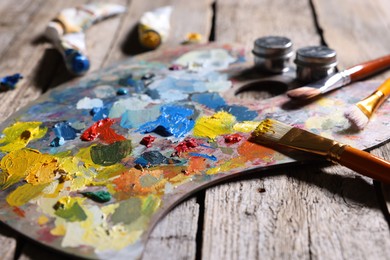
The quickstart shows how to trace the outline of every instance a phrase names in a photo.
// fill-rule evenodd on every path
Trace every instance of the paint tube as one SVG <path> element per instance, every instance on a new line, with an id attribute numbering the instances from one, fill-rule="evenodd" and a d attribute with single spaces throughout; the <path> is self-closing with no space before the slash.
<path id="1" fill-rule="evenodd" d="M 3 77 L 0 78 L 0 91 L 4 91 L 11 90 L 15 89 L 20 83 L 20 80 L 24 78 L 23 77 L 21 74 L 17 73 L 16 74 L 10 75 Z"/>
<path id="2" fill-rule="evenodd" d="M 124 12 L 126 7 L 114 4 L 97 3 L 99 4 L 89 4 L 73 8 L 68 8 L 61 11 L 48 25 L 45 32 L 46 37 L 52 41 L 54 45 L 60 52 L 65 62 L 67 68 L 73 75 L 83 75 L 90 69 L 90 62 L 87 56 L 84 31 L 89 28 L 93 24 L 104 19 Z"/>
<path id="3" fill-rule="evenodd" d="M 161 7 L 149 12 L 144 13 L 140 20 L 138 27 L 140 44 L 144 47 L 150 49 L 156 49 L 161 43 L 165 42 L 168 37 L 170 29 L 170 17 L 172 10 L 172 6 L 167 6 L 165 7 Z"/>
<path id="4" fill-rule="evenodd" d="M 73 8 L 67 8 L 62 10 L 52 22 L 56 23 L 62 26 L 63 30 L 63 34 L 72 33 L 77 33 L 82 32 L 89 28 L 93 24 L 99 21 L 112 16 L 125 12 L 125 7 L 121 5 L 105 3 L 96 3 L 92 4 L 88 4 L 80 6 Z"/>
<path id="5" fill-rule="evenodd" d="M 46 32 L 46 36 L 51 39 L 52 42 L 56 48 L 61 54 L 65 62 L 66 67 L 72 74 L 77 75 L 83 75 L 89 70 L 90 66 L 90 62 L 87 56 L 86 50 L 85 37 L 84 32 L 64 34 L 63 36 L 60 36 L 60 31 L 48 30 Z"/>

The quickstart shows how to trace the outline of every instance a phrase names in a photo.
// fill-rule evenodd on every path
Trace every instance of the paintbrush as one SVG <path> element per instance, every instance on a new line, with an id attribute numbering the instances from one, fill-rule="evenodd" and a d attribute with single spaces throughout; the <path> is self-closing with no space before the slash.
<path id="1" fill-rule="evenodd" d="M 272 119 L 266 119 L 260 123 L 252 134 L 252 138 L 255 142 L 262 143 L 275 144 L 319 155 L 324 157 L 328 160 L 345 166 L 361 174 L 390 184 L 390 163 L 369 153 L 338 142 L 286 124 L 280 122 Z"/>
<path id="2" fill-rule="evenodd" d="M 349 120 L 351 124 L 355 126 L 361 130 L 365 127 L 369 120 L 372 115 L 383 102 L 389 97 L 390 93 L 390 78 L 384 82 L 370 95 L 364 99 L 355 104 L 345 111 L 344 116 Z"/>
<path id="3" fill-rule="evenodd" d="M 286 93 L 289 98 L 296 100 L 307 100 L 313 98 L 331 91 L 342 87 L 358 80 L 365 78 L 381 71 L 390 67 L 390 54 L 361 64 L 359 64 L 351 67 L 342 71 L 336 73 L 318 81 L 309 84 L 305 86 L 290 90 Z"/>

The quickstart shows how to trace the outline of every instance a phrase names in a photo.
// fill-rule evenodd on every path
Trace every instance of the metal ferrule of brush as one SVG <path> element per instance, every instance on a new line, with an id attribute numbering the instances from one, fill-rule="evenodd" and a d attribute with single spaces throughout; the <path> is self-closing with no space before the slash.
<path id="1" fill-rule="evenodd" d="M 337 73 L 318 81 L 311 86 L 316 87 L 315 85 L 317 85 L 321 92 L 322 93 L 328 92 L 346 85 L 350 83 L 351 82 L 351 78 L 349 74 L 344 71 L 342 71 Z"/>
<path id="2" fill-rule="evenodd" d="M 386 100 L 386 97 L 384 93 L 380 91 L 376 91 L 368 97 L 357 103 L 356 106 L 360 108 L 360 109 L 368 118 L 371 117 L 372 113 Z"/>
<path id="3" fill-rule="evenodd" d="M 290 147 L 299 150 L 308 152 L 322 156 L 332 161 L 336 161 L 340 156 L 345 146 L 344 144 L 341 144 L 335 141 L 312 133 L 301 129 L 293 128 L 280 139 L 279 143 Z"/>
<path id="4" fill-rule="evenodd" d="M 326 159 L 335 163 L 338 163 L 340 159 L 342 153 L 344 152 L 346 145 L 344 144 L 339 143 L 334 141 L 334 145 L 329 150 L 326 156 Z"/>

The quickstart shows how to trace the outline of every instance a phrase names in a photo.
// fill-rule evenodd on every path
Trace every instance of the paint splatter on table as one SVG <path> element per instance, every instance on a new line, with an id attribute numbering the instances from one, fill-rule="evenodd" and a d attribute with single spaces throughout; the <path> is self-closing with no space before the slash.
<path id="1" fill-rule="evenodd" d="M 234 94 L 247 84 L 253 84 L 253 78 L 248 81 L 243 76 L 251 66 L 251 62 L 247 62 L 240 47 L 231 45 L 210 45 L 199 47 L 186 47 L 141 56 L 110 67 L 53 90 L 3 123 L 2 127 L 0 173 L 0 220 L 24 234 L 45 244 L 68 253 L 90 258 L 135 258 L 142 254 L 144 244 L 151 229 L 161 216 L 181 200 L 196 190 L 221 180 L 256 170 L 263 170 L 310 159 L 299 153 L 287 155 L 249 141 L 250 134 L 262 118 L 271 117 L 360 148 L 372 147 L 389 139 L 390 133 L 385 130 L 390 118 L 390 104 L 386 101 L 363 132 L 354 131 L 342 116 L 345 108 L 376 89 L 377 83 L 357 83 L 300 108 L 290 108 L 284 94 L 264 101 L 238 99 Z"/>

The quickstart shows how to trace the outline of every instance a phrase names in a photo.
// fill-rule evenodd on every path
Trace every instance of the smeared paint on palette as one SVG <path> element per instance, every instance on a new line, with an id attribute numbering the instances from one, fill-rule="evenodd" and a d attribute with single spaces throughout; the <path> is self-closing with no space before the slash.
<path id="1" fill-rule="evenodd" d="M 74 255 L 90 258 L 132 259 L 141 255 L 149 233 L 154 224 L 173 206 L 193 191 L 226 178 L 256 170 L 261 170 L 296 163 L 296 159 L 249 141 L 249 136 L 260 120 L 269 117 L 288 123 L 363 149 L 375 146 L 389 139 L 390 105 L 387 101 L 377 112 L 363 132 L 352 132 L 342 114 L 345 108 L 373 91 L 378 86 L 376 82 L 359 83 L 349 86 L 300 109 L 284 110 L 287 99 L 284 95 L 261 101 L 239 99 L 233 95 L 245 82 L 235 77 L 252 65 L 245 61 L 244 50 L 234 45 L 209 45 L 198 47 L 185 47 L 171 51 L 167 50 L 141 56 L 102 70 L 53 90 L 3 123 L 1 129 L 0 149 L 1 153 L 0 170 L 0 220 L 22 233 L 44 244 Z"/>

